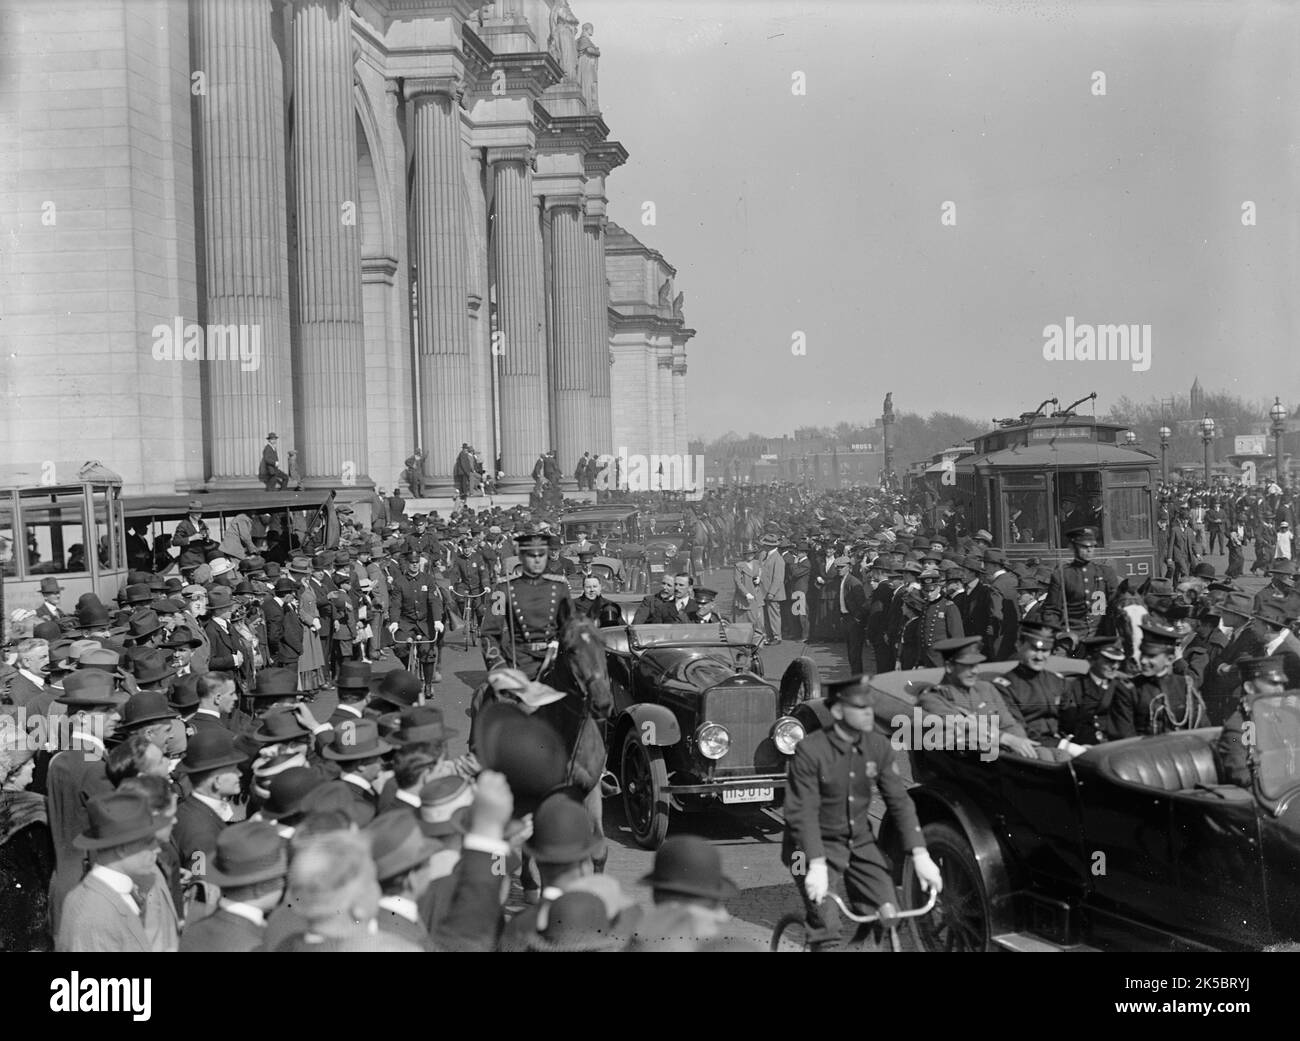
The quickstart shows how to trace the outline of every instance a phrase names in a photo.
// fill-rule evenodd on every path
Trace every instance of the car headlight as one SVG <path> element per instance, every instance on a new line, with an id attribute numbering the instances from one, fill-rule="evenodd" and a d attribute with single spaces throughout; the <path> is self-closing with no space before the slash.
<path id="1" fill-rule="evenodd" d="M 678 551 L 676 546 L 669 544 L 664 549 L 664 554 L 669 560 L 676 556 Z"/>
<path id="2" fill-rule="evenodd" d="M 702 755 L 713 760 L 721 759 L 729 750 L 731 738 L 728 731 L 720 724 L 705 723 L 697 731 L 695 737 L 696 744 Z"/>
<path id="3" fill-rule="evenodd" d="M 805 730 L 801 723 L 792 717 L 782 717 L 774 726 L 772 738 L 781 754 L 790 755 L 794 753 L 797 745 L 805 737 Z"/>

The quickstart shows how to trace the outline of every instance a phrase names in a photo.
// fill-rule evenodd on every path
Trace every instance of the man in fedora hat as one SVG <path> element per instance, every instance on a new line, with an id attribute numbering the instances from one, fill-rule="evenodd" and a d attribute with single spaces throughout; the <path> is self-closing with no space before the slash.
<path id="1" fill-rule="evenodd" d="M 43 601 L 36 609 L 37 617 L 47 621 L 59 621 L 65 616 L 60 603 L 61 599 L 62 587 L 56 578 L 48 577 L 40 579 L 39 592 Z"/>
<path id="2" fill-rule="evenodd" d="M 733 600 L 732 621 L 748 621 L 755 626 L 755 631 L 761 634 L 763 626 L 763 613 L 762 604 L 758 597 L 758 581 L 760 568 L 756 559 L 757 551 L 753 546 L 746 546 L 742 550 L 733 567 Z"/>
<path id="3" fill-rule="evenodd" d="M 1290 609 L 1290 602 L 1266 602 L 1251 616 L 1254 632 L 1260 643 L 1262 656 L 1280 656 L 1291 688 L 1300 688 L 1300 640 L 1290 628 L 1295 616 Z"/>
<path id="4" fill-rule="evenodd" d="M 735 883 L 723 874 L 720 857 L 713 844 L 698 836 L 672 836 L 656 852 L 653 871 L 640 880 L 652 888 L 654 907 L 638 923 L 628 951 L 695 951 L 699 943 L 717 938 L 728 932 L 730 917 L 724 905 L 740 893 Z"/>
<path id="5" fill-rule="evenodd" d="M 241 768 L 248 757 L 235 746 L 235 735 L 221 729 L 208 729 L 197 734 L 189 744 L 177 772 L 187 777 L 192 787 L 191 794 L 178 804 L 175 837 L 181 856 L 182 867 L 202 875 L 205 863 L 210 863 L 221 831 L 236 818 L 237 812 L 234 802 L 241 792 Z"/>
<path id="6" fill-rule="evenodd" d="M 1099 540 L 1097 528 L 1086 526 L 1069 531 L 1067 535 L 1073 547 L 1073 559 L 1067 564 L 1054 570 L 1046 598 L 1045 619 L 1076 633 L 1081 637 L 1095 635 L 1100 624 L 1106 616 L 1118 593 L 1118 577 L 1109 565 L 1092 561 Z"/>
<path id="7" fill-rule="evenodd" d="M 204 626 L 204 631 L 209 647 L 208 667 L 213 670 L 229 672 L 235 680 L 237 688 L 241 694 L 247 690 L 252 680 L 252 653 L 234 628 L 232 617 L 235 604 L 231 589 L 221 586 L 215 586 L 208 592 L 208 619 Z"/>
<path id="8" fill-rule="evenodd" d="M 275 665 L 296 670 L 303 648 L 303 622 L 298 612 L 297 599 L 297 582 L 288 577 L 281 577 L 275 581 L 272 592 L 262 599 L 262 615 L 264 620 L 267 644 L 271 660 Z"/>
<path id="9" fill-rule="evenodd" d="M 112 790 L 105 773 L 106 742 L 116 732 L 121 704 L 127 699 L 115 690 L 112 677 L 106 672 L 90 669 L 75 672 L 66 677 L 56 700 L 66 710 L 69 736 L 66 747 L 50 759 L 46 781 L 46 806 L 56 858 L 56 871 L 51 881 L 50 902 L 53 929 L 57 933 L 64 899 L 82 877 L 83 852 L 73 841 L 88 827 L 87 804 L 95 795 Z"/>
<path id="10" fill-rule="evenodd" d="M 172 536 L 172 543 L 183 551 L 194 542 L 196 549 L 212 542 L 209 528 L 202 518 L 204 506 L 201 500 L 192 497 L 187 506 L 187 515 L 178 524 Z"/>
<path id="11" fill-rule="evenodd" d="M 1255 595 L 1252 613 L 1257 613 L 1265 603 L 1283 603 L 1291 593 L 1294 576 L 1294 564 L 1289 560 L 1274 560 L 1269 569 L 1270 582 Z"/>
<path id="12" fill-rule="evenodd" d="M 340 721 L 328 735 L 328 742 L 321 747 L 320 754 L 327 760 L 338 764 L 341 770 L 340 780 L 345 783 L 362 819 L 367 823 L 376 816 L 378 799 L 375 785 L 382 771 L 383 757 L 395 748 L 392 744 L 380 737 L 378 725 L 374 719 L 359 718 Z"/>
<path id="13" fill-rule="evenodd" d="M 785 562 L 779 550 L 781 539 L 773 534 L 765 534 L 760 541 L 762 552 L 759 565 L 759 574 L 757 583 L 758 599 L 763 603 L 767 644 L 777 644 L 781 643 L 781 615 L 782 605 L 786 598 L 785 581 Z"/>
<path id="14" fill-rule="evenodd" d="M 257 950 L 264 944 L 266 915 L 280 903 L 284 893 L 288 868 L 287 846 L 274 824 L 258 821 L 246 821 L 230 825 L 218 837 L 214 856 L 204 880 L 220 888 L 220 898 L 214 913 L 187 926 L 180 940 L 179 952 L 247 952 Z"/>
<path id="15" fill-rule="evenodd" d="M 1251 598 L 1245 593 L 1231 592 L 1219 603 L 1220 627 L 1228 638 L 1225 646 L 1207 665 L 1202 691 L 1211 725 L 1217 725 L 1231 713 L 1241 685 L 1238 663 L 1245 658 L 1260 656 L 1263 645 L 1256 633 L 1251 617 L 1253 613 Z"/>
<path id="16" fill-rule="evenodd" d="M 1235 709 L 1225 722 L 1216 743 L 1215 754 L 1220 778 L 1225 782 L 1248 788 L 1252 786 L 1251 753 L 1251 742 L 1245 739 L 1245 720 L 1250 710 L 1250 702 L 1261 696 L 1282 694 L 1288 687 L 1288 679 L 1281 660 L 1275 656 L 1260 656 L 1242 659 L 1239 665 L 1242 687 Z"/>
<path id="17" fill-rule="evenodd" d="M 278 465 L 278 453 L 277 449 L 278 435 L 274 432 L 270 432 L 267 437 L 259 466 L 258 479 L 264 482 L 264 491 L 283 490 L 288 483 L 289 477 Z"/>
<path id="18" fill-rule="evenodd" d="M 435 947 L 420 915 L 419 902 L 432 881 L 432 858 L 440 849 L 440 844 L 424 836 L 416 816 L 402 809 L 394 809 L 377 817 L 365 829 L 371 840 L 372 854 L 381 891 L 377 916 L 379 929 L 407 939 L 429 952 Z"/>
<path id="19" fill-rule="evenodd" d="M 84 879 L 69 893 L 64 904 L 55 949 L 64 953 L 125 953 L 170 952 L 178 950 L 178 918 L 171 894 L 158 868 L 159 842 L 157 834 L 164 822 L 151 811 L 148 797 L 137 793 L 109 792 L 93 797 L 87 805 L 87 828 L 75 838 L 75 848 L 89 853 L 94 864 Z"/>
<path id="20" fill-rule="evenodd" d="M 1142 637 L 1139 648 L 1139 674 L 1132 680 L 1132 693 L 1118 690 L 1111 708 L 1110 729 L 1119 738 L 1162 733 L 1173 730 L 1193 729 L 1206 724 L 1205 707 L 1194 678 L 1189 674 L 1177 675 L 1173 670 L 1176 647 L 1181 637 L 1175 626 L 1157 616 L 1150 616 L 1141 626 Z"/>
<path id="21" fill-rule="evenodd" d="M 824 686 L 833 725 L 813 732 L 801 741 L 789 765 L 785 813 L 787 824 L 781 859 L 791 870 L 805 907 L 813 950 L 836 950 L 843 946 L 837 906 L 825 902 L 835 876 L 842 877 L 850 905 L 859 911 L 896 902 L 889 860 L 876 842 L 867 811 L 878 791 L 901 833 L 903 849 L 910 851 L 918 877 L 927 888 L 942 886 L 942 880 L 927 851 L 916 812 L 896 765 L 895 753 L 888 738 L 875 729 L 875 693 L 866 676 L 857 676 Z"/>

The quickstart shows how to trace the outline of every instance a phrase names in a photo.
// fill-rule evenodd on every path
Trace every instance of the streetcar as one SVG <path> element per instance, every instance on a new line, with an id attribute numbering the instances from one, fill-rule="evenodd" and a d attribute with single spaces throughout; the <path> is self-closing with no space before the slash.
<path id="1" fill-rule="evenodd" d="M 1138 582 L 1158 573 L 1155 557 L 1155 498 L 1159 473 L 1158 461 L 1149 453 L 1127 442 L 1127 426 L 1074 412 L 1082 404 L 1096 399 L 1095 392 L 1062 410 L 1045 413 L 1046 406 L 1058 404 L 1055 398 L 1043 402 L 1036 411 L 1000 421 L 996 429 L 970 439 L 973 451 L 948 459 L 923 479 L 940 500 L 948 499 L 964 514 L 969 532 L 986 529 L 1013 564 L 1035 559 L 1048 566 L 1073 557 L 1067 533 L 1088 525 L 1098 531 L 1098 546 L 1093 559 L 1111 565 L 1119 578 Z"/>

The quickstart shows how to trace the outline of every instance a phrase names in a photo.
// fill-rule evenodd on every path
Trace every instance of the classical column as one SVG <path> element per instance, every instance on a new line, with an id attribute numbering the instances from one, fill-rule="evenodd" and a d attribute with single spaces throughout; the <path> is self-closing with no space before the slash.
<path id="1" fill-rule="evenodd" d="M 230 360 L 205 364 L 206 408 L 209 417 L 210 479 L 219 485 L 256 487 L 263 440 L 268 432 L 279 431 L 287 447 L 293 431 L 292 362 L 282 255 L 286 240 L 283 162 L 282 86 L 279 58 L 273 43 L 270 0 L 231 0 L 227 3 L 195 4 L 194 15 L 198 68 L 205 76 L 205 92 L 198 96 L 204 217 L 208 341 L 221 337 Z M 280 458 L 281 469 L 287 469 L 287 457 Z"/>
<path id="2" fill-rule="evenodd" d="M 500 400 L 501 446 L 506 490 L 531 486 L 530 472 L 538 454 L 548 448 L 548 409 L 543 321 L 539 231 L 533 199 L 531 149 L 526 147 L 489 148 L 488 157 L 494 177 L 495 221 L 495 281 L 498 307 Z"/>
<path id="3" fill-rule="evenodd" d="M 659 452 L 668 455 L 675 453 L 674 443 L 673 420 L 672 356 L 670 350 L 660 351 L 657 361 L 658 399 L 658 431 Z M 669 477 L 669 467 L 665 465 L 665 477 Z"/>
<path id="4" fill-rule="evenodd" d="M 467 311 L 468 283 L 468 253 L 465 235 L 461 134 L 457 82 L 448 78 L 441 80 L 406 81 L 407 97 L 414 100 L 415 216 L 418 297 L 420 309 L 418 357 L 422 444 L 428 454 L 428 472 L 447 488 L 461 444 L 471 440 L 470 409 L 470 335 Z"/>
<path id="5" fill-rule="evenodd" d="M 611 356 L 608 308 L 608 285 L 606 277 L 604 246 L 604 217 L 587 216 L 584 221 L 583 241 L 585 261 L 584 282 L 587 298 L 584 310 L 584 355 L 590 372 L 591 400 L 589 415 L 589 441 L 594 454 L 617 452 L 619 447 L 614 441 L 611 405 Z"/>
<path id="6" fill-rule="evenodd" d="M 553 292 L 550 355 L 554 393 L 551 405 L 556 422 L 558 458 L 567 478 L 584 452 L 592 450 L 592 368 L 589 362 L 586 321 L 590 300 L 587 284 L 589 266 L 583 236 L 581 199 L 577 197 L 547 198 L 551 216 L 551 232 Z"/>
<path id="7" fill-rule="evenodd" d="M 685 459 L 688 451 L 686 405 L 686 379 L 687 365 L 684 353 L 675 352 L 673 357 L 672 372 L 672 385 L 674 428 L 674 451 Z"/>
<path id="8" fill-rule="evenodd" d="M 358 220 L 360 206 L 353 87 L 353 47 L 349 3 L 336 0 L 296 0 L 293 21 L 294 73 L 294 141 L 299 259 L 300 380 L 299 384 L 300 458 L 306 476 L 317 484 L 368 483 L 362 288 Z"/>

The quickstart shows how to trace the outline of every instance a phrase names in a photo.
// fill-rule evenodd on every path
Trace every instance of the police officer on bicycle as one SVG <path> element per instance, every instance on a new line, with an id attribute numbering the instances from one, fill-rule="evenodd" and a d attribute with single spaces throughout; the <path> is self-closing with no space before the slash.
<path id="1" fill-rule="evenodd" d="M 886 903 L 897 905 L 889 860 L 877 843 L 868 814 L 874 791 L 879 791 L 913 860 L 916 875 L 925 889 L 942 889 L 941 873 L 929 855 L 914 806 L 899 771 L 900 767 L 888 737 L 874 730 L 874 693 L 865 675 L 827 684 L 824 694 L 833 724 L 802 739 L 789 766 L 785 807 L 786 829 L 781 859 L 791 869 L 805 906 L 809 942 L 813 951 L 835 951 L 843 947 L 839 909 L 826 898 L 836 877 L 843 877 L 848 906 L 856 913 L 868 913 Z M 868 939 L 868 947 L 879 943 L 881 931 L 877 923 Z"/>

